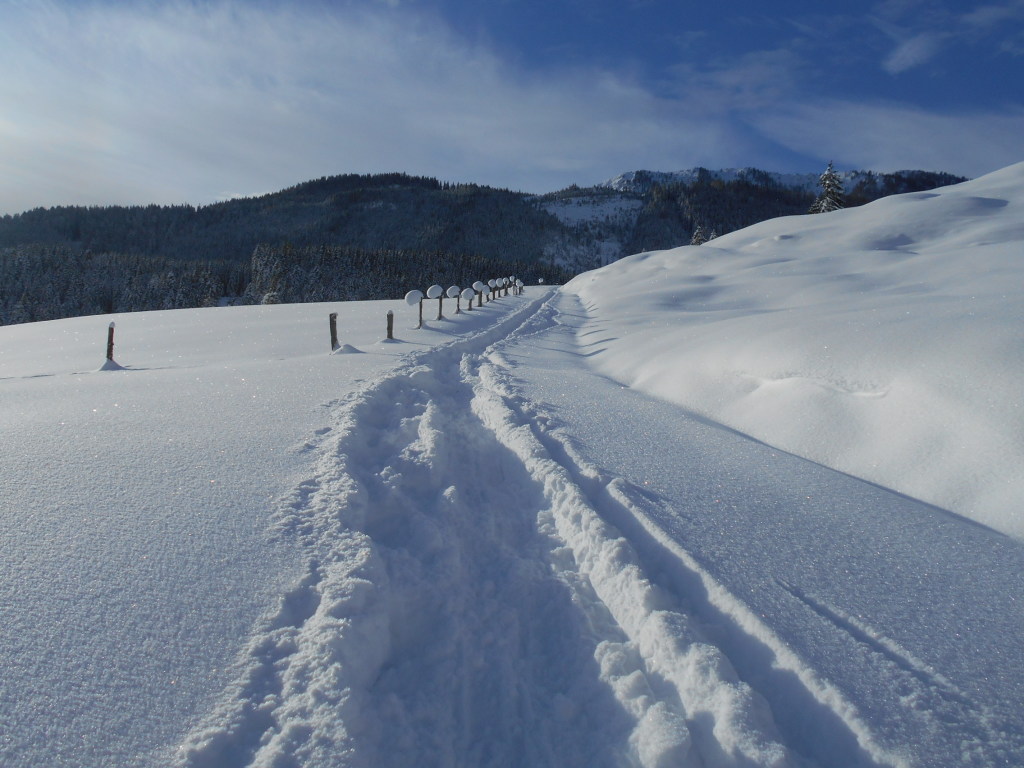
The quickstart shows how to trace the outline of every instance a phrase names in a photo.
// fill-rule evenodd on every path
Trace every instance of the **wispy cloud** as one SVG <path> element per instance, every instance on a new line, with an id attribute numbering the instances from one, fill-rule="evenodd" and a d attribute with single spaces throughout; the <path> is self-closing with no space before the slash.
<path id="1" fill-rule="evenodd" d="M 1017 23 L 1024 22 L 1024 0 L 1012 0 L 1012 2 L 982 5 L 961 16 L 963 22 L 973 27 L 989 29 L 1009 23 Z"/>
<path id="2" fill-rule="evenodd" d="M 996 42 L 994 48 L 1001 53 L 1016 56 L 1024 55 L 1024 0 L 1012 0 L 1006 3 L 983 5 L 962 16 L 960 20 L 968 32 L 981 36 L 989 35 L 995 38 Z"/>
<path id="3" fill-rule="evenodd" d="M 705 62 L 680 64 L 673 69 L 678 97 L 705 115 L 722 115 L 734 112 L 760 109 L 794 97 L 807 73 L 808 63 L 794 51 L 784 49 L 754 51 L 737 56 Z"/>
<path id="4" fill-rule="evenodd" d="M 891 53 L 884 60 L 882 66 L 889 73 L 895 75 L 925 64 L 938 54 L 946 36 L 941 34 L 930 32 L 925 32 L 901 41 Z"/>
<path id="5" fill-rule="evenodd" d="M 817 30 L 813 40 L 796 24 L 777 25 L 803 37 L 757 48 L 698 55 L 693 44 L 680 46 L 677 66 L 660 70 L 658 82 L 643 82 L 635 72 L 590 64 L 532 70 L 506 59 L 488 37 L 462 38 L 423 2 L 387 0 L 331 4 L 207 0 L 135 3 L 36 0 L 0 4 L 0 195 L 0 212 L 16 212 L 37 205 L 140 202 L 209 202 L 229 196 L 267 192 L 323 174 L 396 170 L 536 191 L 601 180 L 629 169 L 772 164 L 773 157 L 814 162 L 819 158 L 872 167 L 925 165 L 974 175 L 1000 158 L 1017 160 L 1020 114 L 936 115 L 905 106 L 869 106 L 834 97 L 824 106 L 811 82 L 827 84 L 830 70 L 815 58 L 841 33 L 837 19 L 807 19 L 803 28 Z M 920 66 L 946 42 L 937 16 L 921 27 L 905 22 L 914 0 L 894 0 L 877 16 L 892 34 L 888 63 L 894 73 Z M 1024 0 L 978 8 L 964 27 L 991 28 Z M 714 36 L 697 28 L 691 33 L 706 53 Z M 842 60 L 850 47 L 831 53 Z"/>
<path id="6" fill-rule="evenodd" d="M 868 17 L 871 23 L 891 41 L 892 46 L 881 61 L 882 68 L 891 75 L 898 75 L 923 66 L 939 58 L 941 54 L 955 46 L 976 46 L 980 55 L 989 55 L 994 52 L 1018 54 L 1024 41 L 1024 0 L 1010 0 L 982 5 L 965 12 L 948 8 L 942 2 L 925 4 L 917 0 L 888 0 L 875 6 L 874 13 Z"/>
<path id="7" fill-rule="evenodd" d="M 18 196 L 5 191 L 0 208 L 67 202 L 119 202 L 147 194 L 153 201 L 207 202 L 236 189 L 261 192 L 327 173 L 399 170 L 527 188 L 600 178 L 640 164 L 661 165 L 666 157 L 698 161 L 725 155 L 722 129 L 687 115 L 683 105 L 657 98 L 630 80 L 607 72 L 562 71 L 531 76 L 505 65 L 491 52 L 455 37 L 444 25 L 426 15 L 383 5 L 332 11 L 304 6 L 177 2 L 145 5 L 53 4 L 25 6 L 1 19 L 0 69 L 13 75 L 0 82 L 0 101 L 9 106 L 0 125 L 0 171 L 19 180 Z"/>
<path id="8" fill-rule="evenodd" d="M 811 149 L 822 158 L 844 158 L 845 163 L 854 167 L 886 171 L 914 168 L 949 172 L 975 177 L 1024 159 L 1019 137 L 1024 134 L 1024 107 L 1000 113 L 942 114 L 894 104 L 868 104 L 834 100 L 816 105 L 795 105 L 785 110 L 759 116 L 757 122 L 759 129 L 780 143 L 795 149 Z"/>

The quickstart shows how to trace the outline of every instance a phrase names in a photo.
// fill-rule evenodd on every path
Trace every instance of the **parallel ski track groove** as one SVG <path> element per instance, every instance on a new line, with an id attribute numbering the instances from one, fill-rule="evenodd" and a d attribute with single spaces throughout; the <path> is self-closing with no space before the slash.
<path id="1" fill-rule="evenodd" d="M 637 552 L 645 577 L 674 598 L 678 610 L 686 616 L 695 640 L 706 642 L 706 636 L 712 635 L 727 648 L 735 648 L 745 661 L 744 683 L 761 692 L 766 700 L 779 700 L 772 688 L 786 690 L 785 705 L 799 707 L 801 721 L 814 724 L 822 751 L 809 744 L 808 752 L 828 765 L 837 745 L 841 744 L 842 766 L 905 766 L 905 758 L 891 753 L 877 744 L 853 707 L 834 688 L 808 668 L 748 609 L 736 609 L 740 603 L 709 576 L 696 558 L 664 534 L 647 510 L 665 503 L 652 494 L 590 464 L 574 450 L 573 440 L 560 426 L 558 418 L 520 394 L 510 367 L 504 362 L 503 349 L 526 338 L 543 334 L 557 322 L 552 299 L 544 307 L 511 335 L 489 348 L 488 386 L 501 396 L 521 424 L 529 424 L 534 437 L 545 448 L 552 460 L 565 469 L 596 512 L 623 533 Z M 703 632 L 701 626 L 717 628 L 712 632 Z"/>

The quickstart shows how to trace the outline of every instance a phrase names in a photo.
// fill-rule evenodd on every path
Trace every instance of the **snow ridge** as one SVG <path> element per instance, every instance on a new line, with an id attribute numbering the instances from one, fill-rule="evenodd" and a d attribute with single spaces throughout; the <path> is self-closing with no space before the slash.
<path id="1" fill-rule="evenodd" d="M 550 303 L 513 336 L 491 348 L 480 373 L 490 390 L 501 395 L 514 429 L 496 430 L 545 481 L 550 497 L 554 478 L 561 478 L 558 488 L 564 499 L 552 501 L 556 526 L 598 594 L 635 643 L 650 670 L 672 683 L 683 705 L 689 727 L 706 765 L 802 765 L 809 753 L 829 764 L 839 754 L 844 766 L 906 766 L 906 760 L 878 743 L 854 706 L 809 667 L 745 605 L 708 574 L 697 561 L 655 522 L 663 501 L 587 462 L 553 413 L 517 394 L 513 364 L 501 351 L 528 333 L 542 333 L 557 322 Z M 803 736 L 780 737 L 765 696 L 797 714 Z M 744 676 L 739 677 L 730 659 L 743 660 Z M 729 657 L 716 644 L 730 651 Z"/>

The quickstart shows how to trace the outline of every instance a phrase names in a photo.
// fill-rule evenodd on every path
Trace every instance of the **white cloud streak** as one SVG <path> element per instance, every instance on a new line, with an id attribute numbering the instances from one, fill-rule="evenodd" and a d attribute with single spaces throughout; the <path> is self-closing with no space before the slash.
<path id="1" fill-rule="evenodd" d="M 1019 112 L 958 118 L 930 115 L 897 105 L 862 106 L 836 101 L 824 111 L 801 94 L 808 66 L 793 50 L 754 51 L 702 65 L 691 62 L 676 68 L 674 89 L 660 83 L 660 96 L 628 75 L 583 69 L 531 73 L 506 64 L 487 46 L 466 42 L 415 3 L 378 2 L 337 7 L 214 0 L 107 4 L 38 1 L 0 4 L 0 213 L 13 213 L 39 205 L 209 202 L 229 196 L 270 192 L 310 178 L 337 173 L 400 171 L 535 191 L 598 181 L 626 170 L 771 164 L 780 153 L 878 169 L 919 166 L 975 174 L 1018 160 Z M 912 66 L 932 52 L 923 42 L 893 66 Z"/>
<path id="2" fill-rule="evenodd" d="M 727 155 L 720 127 L 688 117 L 681 105 L 655 97 L 629 81 L 607 73 L 561 72 L 539 79 L 508 69 L 492 54 L 455 38 L 440 22 L 406 10 L 390 11 L 380 4 L 357 11 L 220 2 L 201 4 L 181 2 L 157 5 L 32 5 L 15 18 L 0 18 L 0 69 L 17 74 L 0 81 L 0 98 L 6 106 L 0 126 L 0 172 L 17 183 L 1 192 L 0 212 L 61 203 L 112 203 L 143 199 L 159 202 L 206 202 L 231 193 L 260 193 L 329 173 L 400 170 L 530 189 L 548 189 L 597 175 L 593 181 L 639 164 L 660 165 L 665 157 L 695 161 Z"/>
<path id="3" fill-rule="evenodd" d="M 1011 0 L 1011 2 L 999 4 L 989 4 L 976 7 L 962 17 L 963 22 L 973 27 L 987 30 L 1009 24 L 1019 24 L 1024 21 L 1024 0 Z"/>
<path id="4" fill-rule="evenodd" d="M 1024 159 L 1019 137 L 1024 134 L 1024 108 L 1017 107 L 1005 112 L 944 115 L 899 105 L 885 104 L 865 104 L 836 100 L 820 104 L 797 106 L 784 112 L 762 115 L 758 120 L 759 129 L 780 143 L 794 149 L 811 147 L 823 158 L 843 158 L 844 164 L 854 167 L 886 171 L 913 169 L 944 171 L 970 177 L 976 177 Z"/>
<path id="5" fill-rule="evenodd" d="M 945 39 L 944 35 L 933 33 L 921 33 L 900 42 L 883 62 L 883 69 L 894 75 L 899 74 L 927 63 L 938 54 Z"/>

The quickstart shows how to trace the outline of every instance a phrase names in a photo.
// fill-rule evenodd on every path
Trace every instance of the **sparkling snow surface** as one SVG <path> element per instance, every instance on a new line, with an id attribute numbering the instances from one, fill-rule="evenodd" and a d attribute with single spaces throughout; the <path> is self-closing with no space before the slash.
<path id="1" fill-rule="evenodd" d="M 414 331 L 416 309 L 402 301 L 211 309 L 87 318 L 0 328 L 0 426 L 5 437 L 0 500 L 0 765 L 6 766 L 688 766 L 996 766 L 1024 764 L 1024 522 L 1024 426 L 1021 415 L 1024 164 L 957 187 L 883 200 L 860 209 L 770 221 L 701 246 L 632 257 L 553 289 L 538 286 L 459 315 L 446 299 L 445 318 Z M 109 320 L 116 320 L 118 370 L 101 370 Z M 326 314 L 338 311 L 341 351 L 331 354 Z M 386 310 L 396 312 L 396 342 L 382 342 Z"/>
<path id="2" fill-rule="evenodd" d="M 782 217 L 727 235 L 701 246 L 637 255 L 574 279 L 566 289 L 580 297 L 604 330 L 590 339 L 593 366 L 608 376 L 797 454 L 931 502 L 1018 537 L 1024 537 L 1024 390 L 1021 385 L 1024 368 L 1024 163 L 977 180 L 931 192 L 903 195 L 827 215 Z"/>

